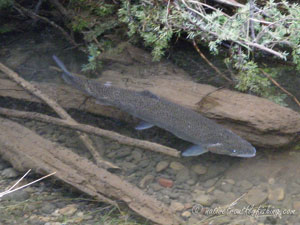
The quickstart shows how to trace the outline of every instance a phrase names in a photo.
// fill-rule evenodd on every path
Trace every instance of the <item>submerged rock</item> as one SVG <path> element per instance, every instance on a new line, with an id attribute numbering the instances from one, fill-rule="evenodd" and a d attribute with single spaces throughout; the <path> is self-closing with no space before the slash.
<path id="1" fill-rule="evenodd" d="M 263 203 L 267 200 L 268 196 L 268 194 L 261 189 L 259 188 L 253 188 L 247 193 L 245 197 L 245 201 L 250 205 L 257 206 Z"/>
<path id="2" fill-rule="evenodd" d="M 164 170 L 169 166 L 169 162 L 165 161 L 160 161 L 156 166 L 156 172 L 160 172 Z"/>

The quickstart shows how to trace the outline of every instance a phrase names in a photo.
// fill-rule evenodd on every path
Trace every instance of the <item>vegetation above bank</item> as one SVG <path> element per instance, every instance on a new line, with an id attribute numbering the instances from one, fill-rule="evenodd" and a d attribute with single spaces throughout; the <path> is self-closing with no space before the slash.
<path id="1" fill-rule="evenodd" d="M 101 66 L 99 59 L 102 53 L 111 49 L 117 39 L 129 38 L 132 42 L 142 42 L 152 50 L 153 60 L 159 60 L 179 37 L 193 43 L 195 48 L 199 50 L 198 45 L 207 46 L 212 54 L 221 54 L 230 72 L 231 76 L 226 79 L 240 91 L 248 91 L 273 100 L 280 103 L 285 95 L 276 93 L 272 84 L 272 78 L 276 77 L 276 71 L 261 63 L 262 59 L 266 58 L 285 63 L 300 71 L 300 6 L 296 4 L 285 1 L 276 2 L 272 0 L 262 3 L 250 0 L 246 5 L 234 1 L 224 0 L 217 0 L 209 2 L 190 0 L 138 0 L 134 1 L 126 0 L 89 1 L 79 0 L 60 1 L 54 0 L 33 2 L 24 1 L 0 0 L 0 10 L 6 13 L 7 18 L 14 16 L 21 19 L 28 18 L 45 23 L 56 26 L 73 45 L 79 46 L 75 40 L 74 35 L 80 36 L 84 43 L 84 47 L 79 48 L 89 54 L 88 63 L 83 66 L 83 70 L 94 70 Z M 14 29 L 13 24 L 3 23 L 0 27 L 0 33 L 9 32 Z"/>

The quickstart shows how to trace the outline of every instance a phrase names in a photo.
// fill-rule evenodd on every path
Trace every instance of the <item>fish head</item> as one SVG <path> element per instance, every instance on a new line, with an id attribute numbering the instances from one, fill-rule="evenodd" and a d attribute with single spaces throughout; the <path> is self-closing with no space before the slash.
<path id="1" fill-rule="evenodd" d="M 218 143 L 207 144 L 206 147 L 207 150 L 212 153 L 219 154 L 227 155 L 231 156 L 247 158 L 254 157 L 256 154 L 256 149 L 248 142 L 237 135 L 231 132 L 230 132 L 228 136 L 226 138 L 222 138 L 222 140 L 217 142 Z"/>

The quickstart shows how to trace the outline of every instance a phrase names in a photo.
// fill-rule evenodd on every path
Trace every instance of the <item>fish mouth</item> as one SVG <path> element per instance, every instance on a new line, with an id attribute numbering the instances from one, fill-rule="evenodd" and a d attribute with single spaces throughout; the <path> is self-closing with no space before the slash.
<path id="1" fill-rule="evenodd" d="M 236 155 L 237 157 L 250 158 L 256 156 L 256 150 L 257 149 L 253 148 L 251 153 L 241 154 Z"/>

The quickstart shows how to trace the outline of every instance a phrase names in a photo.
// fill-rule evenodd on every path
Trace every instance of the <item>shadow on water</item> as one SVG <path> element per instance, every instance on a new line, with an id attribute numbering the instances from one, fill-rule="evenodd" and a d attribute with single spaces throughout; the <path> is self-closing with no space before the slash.
<path id="1" fill-rule="evenodd" d="M 208 154 L 198 157 L 192 158 L 176 159 L 135 148 L 123 147 L 109 140 L 94 137 L 95 142 L 101 140 L 106 146 L 106 157 L 124 169 L 120 173 L 129 181 L 138 185 L 146 191 L 168 204 L 175 201 L 185 204 L 200 204 L 211 209 L 229 204 L 242 196 L 235 207 L 240 208 L 250 206 L 271 206 L 281 211 L 285 209 L 296 210 L 295 215 L 284 215 L 280 217 L 272 215 L 251 216 L 247 215 L 234 215 L 228 212 L 229 221 L 222 224 L 231 224 L 230 221 L 240 220 L 242 224 L 294 224 L 300 220 L 299 214 L 300 210 L 300 168 L 298 164 L 300 160 L 300 152 L 285 150 L 273 151 L 272 149 L 258 150 L 256 157 L 247 159 L 229 157 L 220 155 Z M 11 42 L 1 45 L 0 61 L 13 69 L 26 79 L 31 81 L 61 83 L 63 82 L 59 74 L 48 69 L 55 64 L 51 58 L 53 54 L 61 55 L 71 71 L 80 71 L 80 66 L 84 61 L 84 56 L 74 50 L 68 50 L 69 45 L 61 40 L 61 37 L 50 30 L 46 31 L 42 34 L 36 34 L 32 33 L 23 35 Z M 137 131 L 133 129 L 134 125 L 76 110 L 70 110 L 69 113 L 80 122 L 116 131 L 128 136 L 149 140 L 173 147 L 181 150 L 187 147 L 187 143 L 158 128 L 154 128 L 144 131 Z M 89 157 L 83 145 L 73 137 L 75 132 L 69 130 L 33 121 L 23 120 L 18 120 L 41 135 L 66 146 L 76 149 L 80 154 Z M 217 76 L 213 76 L 214 72 L 191 50 L 179 50 L 173 54 L 178 54 L 180 61 L 173 60 L 185 68 L 190 68 L 190 71 L 199 82 L 204 82 L 213 77 L 210 84 L 222 86 L 222 81 Z M 0 106 L 9 108 L 31 110 L 52 115 L 51 110 L 42 104 L 24 102 L 0 97 Z M 173 180 L 175 184 L 173 188 L 169 189 L 164 188 L 157 184 L 156 179 L 149 181 L 148 186 L 143 186 L 140 181 L 147 175 L 151 175 L 156 178 L 162 177 Z M 289 76 L 287 80 L 283 79 L 284 85 L 299 97 L 299 77 Z M 204 216 L 196 213 L 186 219 L 190 225 Z M 222 62 L 217 58 L 215 64 L 221 66 Z M 181 57 L 186 58 L 187 62 L 183 63 Z M 166 162 L 167 167 L 163 168 L 162 162 Z"/>

